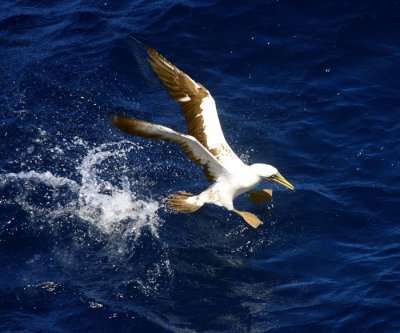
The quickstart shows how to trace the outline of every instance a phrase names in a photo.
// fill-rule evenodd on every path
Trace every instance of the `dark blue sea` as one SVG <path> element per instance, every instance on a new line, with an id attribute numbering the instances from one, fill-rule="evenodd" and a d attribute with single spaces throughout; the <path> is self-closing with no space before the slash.
<path id="1" fill-rule="evenodd" d="M 0 10 L 0 332 L 400 332 L 400 1 L 310 1 L 284 0 L 230 1 L 226 0 L 184 1 L 2 0 Z M 265 223 L 256 230 L 250 228 L 237 216 L 217 206 L 206 206 L 192 214 L 175 214 L 167 210 L 164 200 L 168 194 L 183 191 L 199 194 L 208 184 L 199 167 L 191 163 L 176 145 L 124 135 L 110 126 L 108 113 L 117 113 L 161 124 L 183 132 L 187 130 L 178 104 L 170 99 L 146 61 L 146 53 L 131 36 L 150 45 L 210 90 L 216 101 L 224 133 L 232 148 L 248 163 L 265 162 L 274 165 L 297 188 L 294 192 L 268 182 L 260 188 L 273 188 L 273 201 L 258 207 L 240 196 L 235 203 L 237 208 L 255 213 Z"/>

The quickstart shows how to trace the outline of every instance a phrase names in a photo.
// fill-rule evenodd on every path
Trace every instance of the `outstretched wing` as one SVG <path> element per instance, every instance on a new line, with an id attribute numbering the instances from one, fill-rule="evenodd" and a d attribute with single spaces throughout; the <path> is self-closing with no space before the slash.
<path id="1" fill-rule="evenodd" d="M 177 132 L 169 128 L 163 126 L 118 115 L 110 115 L 110 119 L 114 126 L 122 131 L 131 135 L 139 136 L 148 138 L 159 139 L 170 142 L 174 142 L 180 146 L 191 160 L 203 166 L 204 172 L 209 181 L 215 181 L 225 170 L 221 163 L 195 138 L 192 136 Z"/>
<path id="2" fill-rule="evenodd" d="M 184 114 L 186 121 L 189 135 L 194 137 L 212 154 L 217 158 L 220 163 L 227 167 L 233 167 L 238 164 L 244 164 L 233 151 L 226 141 L 221 128 L 214 99 L 206 88 L 199 83 L 196 82 L 157 52 L 149 47 L 145 47 L 149 57 L 148 61 L 162 83 L 169 93 L 170 97 L 179 102 Z"/>

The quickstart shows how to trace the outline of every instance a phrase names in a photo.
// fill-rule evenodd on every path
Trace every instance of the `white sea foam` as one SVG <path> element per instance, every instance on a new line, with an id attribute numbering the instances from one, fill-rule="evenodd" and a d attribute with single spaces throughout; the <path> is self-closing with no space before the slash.
<path id="1" fill-rule="evenodd" d="M 19 204 L 24 210 L 34 215 L 46 215 L 50 221 L 63 215 L 68 216 L 74 215 L 99 228 L 105 234 L 122 233 L 138 237 L 143 229 L 148 228 L 154 236 L 158 237 L 157 229 L 161 221 L 157 213 L 160 204 L 150 198 L 142 197 L 135 191 L 135 187 L 140 187 L 138 181 L 128 177 L 124 172 L 128 170 L 126 159 L 126 154 L 133 150 L 141 150 L 139 147 L 127 141 L 117 143 L 107 143 L 93 149 L 88 150 L 86 155 L 77 167 L 81 177 L 81 182 L 55 175 L 51 171 L 40 172 L 32 170 L 15 173 L 7 173 L 0 176 L 0 184 L 4 186 L 11 183 L 20 187 L 19 193 L 14 202 Z M 42 200 L 35 197 L 35 203 L 30 202 L 29 197 L 34 195 L 36 184 L 49 187 Z M 118 177 L 109 172 L 113 162 L 123 167 Z M 68 199 L 65 203 L 65 194 L 62 202 L 57 202 L 60 198 L 60 191 L 68 191 Z M 78 144 L 86 145 L 81 139 Z"/>
<path id="2" fill-rule="evenodd" d="M 165 277 L 173 275 L 166 245 L 161 240 L 157 232 L 163 220 L 158 216 L 159 206 L 158 202 L 151 198 L 150 182 L 143 173 L 143 168 L 133 165 L 128 165 L 128 154 L 132 153 L 138 161 L 145 159 L 141 153 L 144 149 L 129 141 L 102 144 L 94 148 L 88 148 L 89 144 L 76 136 L 72 142 L 63 142 L 63 152 L 52 151 L 56 161 L 61 161 L 63 166 L 58 172 L 53 169 L 41 172 L 35 163 L 29 163 L 29 152 L 26 153 L 28 157 L 20 156 L 27 162 L 23 167 L 29 171 L 0 174 L 0 204 L 17 205 L 28 214 L 27 223 L 51 234 L 55 239 L 55 244 L 61 243 L 54 251 L 62 264 L 74 271 L 76 265 L 80 267 L 81 263 L 76 263 L 74 259 L 75 248 L 79 252 L 92 244 L 103 244 L 102 251 L 98 256 L 123 267 L 134 258 L 136 262 L 135 268 L 129 278 L 143 294 L 150 297 L 164 286 Z M 151 253 L 140 251 L 143 245 L 142 240 L 146 241 L 147 247 L 151 248 Z M 68 152 L 75 152 L 82 150 L 83 158 L 78 159 Z M 77 225 L 77 221 L 88 224 L 89 230 Z M 141 238 L 144 234 L 152 237 Z M 69 237 L 63 238 L 66 231 Z M 121 285 L 129 282 L 122 280 Z M 64 165 L 70 166 L 65 170 Z"/>
<path id="3" fill-rule="evenodd" d="M 72 190 L 76 191 L 79 190 L 79 185 L 74 181 L 67 178 L 55 176 L 51 172 L 47 171 L 42 173 L 31 170 L 27 172 L 23 171 L 16 173 L 8 173 L 1 176 L 3 185 L 7 180 L 27 180 L 35 182 L 39 182 L 47 186 L 54 188 L 58 188 L 64 186 L 68 186 Z"/>
<path id="4" fill-rule="evenodd" d="M 106 160 L 115 157 L 124 158 L 126 153 L 137 147 L 132 144 L 125 149 L 114 149 L 115 144 L 105 144 L 90 151 L 84 159 L 79 169 L 82 177 L 82 183 L 79 192 L 79 209 L 78 213 L 81 218 L 97 226 L 105 233 L 111 233 L 115 231 L 121 230 L 121 221 L 129 221 L 129 227 L 126 231 L 134 234 L 139 235 L 143 227 L 148 227 L 155 236 L 157 236 L 157 228 L 160 221 L 157 214 L 159 206 L 156 201 L 149 199 L 144 200 L 138 198 L 136 193 L 131 189 L 137 185 L 134 180 L 130 183 L 127 175 L 121 178 L 120 184 L 114 185 L 109 181 L 102 179 L 99 173 L 102 169 L 98 167 Z"/>

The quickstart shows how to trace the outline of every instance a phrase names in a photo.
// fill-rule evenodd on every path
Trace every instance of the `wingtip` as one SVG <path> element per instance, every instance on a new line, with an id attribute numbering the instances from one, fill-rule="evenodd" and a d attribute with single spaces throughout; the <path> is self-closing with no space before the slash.
<path id="1" fill-rule="evenodd" d="M 146 44 L 142 41 L 134 36 L 130 35 L 132 36 L 128 36 L 125 40 L 128 44 L 132 45 L 134 43 L 141 45 L 140 46 L 145 48 L 146 46 Z"/>
<path id="2" fill-rule="evenodd" d="M 113 113 L 109 113 L 108 116 L 109 121 L 112 125 L 116 126 L 117 121 L 119 116 L 117 114 Z"/>
<path id="3" fill-rule="evenodd" d="M 160 56 L 158 52 L 152 48 L 147 46 L 145 49 L 147 53 L 148 57 L 147 60 L 150 65 L 154 64 L 156 61 Z"/>
<path id="4" fill-rule="evenodd" d="M 125 38 L 125 41 L 129 48 L 133 49 L 133 45 L 136 44 L 143 48 L 146 52 L 149 57 L 147 60 L 150 64 L 151 65 L 159 61 L 170 64 L 170 65 L 175 66 L 169 62 L 166 58 L 154 49 L 144 42 L 132 35 Z"/>
<path id="5" fill-rule="evenodd" d="M 130 36 L 125 39 L 126 44 L 132 49 L 134 44 L 138 45 L 146 51 L 150 57 L 153 52 L 157 53 L 156 51 L 146 44 L 146 43 L 139 39 L 134 36 Z"/>
<path id="6" fill-rule="evenodd" d="M 110 113 L 108 117 L 110 122 L 112 126 L 120 130 L 123 130 L 125 124 L 128 119 L 127 117 L 112 113 Z"/>

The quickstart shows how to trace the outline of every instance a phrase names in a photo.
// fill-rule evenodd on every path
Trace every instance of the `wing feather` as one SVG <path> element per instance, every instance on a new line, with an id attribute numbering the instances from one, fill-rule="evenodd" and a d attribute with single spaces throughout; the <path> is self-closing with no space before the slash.
<path id="1" fill-rule="evenodd" d="M 233 167 L 239 164 L 243 166 L 243 163 L 233 151 L 226 141 L 222 131 L 218 116 L 215 102 L 209 91 L 202 85 L 196 82 L 157 52 L 151 48 L 145 47 L 149 57 L 148 62 L 168 92 L 171 98 L 179 102 L 184 114 L 186 121 L 189 135 L 194 137 L 223 165 L 228 168 Z"/>
<path id="2" fill-rule="evenodd" d="M 210 182 L 215 181 L 220 175 L 226 171 L 222 164 L 195 138 L 192 136 L 177 132 L 167 127 L 118 115 L 111 115 L 110 119 L 114 126 L 126 133 L 132 135 L 155 139 L 160 139 L 166 141 L 175 143 L 179 145 L 190 159 L 196 163 L 202 165 L 205 175 Z"/>

